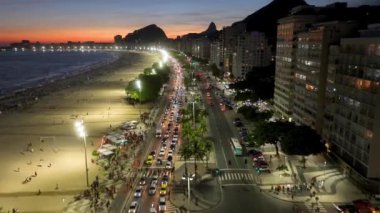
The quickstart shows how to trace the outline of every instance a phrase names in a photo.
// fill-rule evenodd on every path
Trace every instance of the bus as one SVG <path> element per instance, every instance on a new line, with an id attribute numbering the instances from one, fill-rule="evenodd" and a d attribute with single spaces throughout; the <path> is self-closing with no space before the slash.
<path id="1" fill-rule="evenodd" d="M 242 155 L 242 147 L 239 142 L 237 138 L 231 138 L 230 143 L 233 151 L 235 155 L 239 156 Z"/>

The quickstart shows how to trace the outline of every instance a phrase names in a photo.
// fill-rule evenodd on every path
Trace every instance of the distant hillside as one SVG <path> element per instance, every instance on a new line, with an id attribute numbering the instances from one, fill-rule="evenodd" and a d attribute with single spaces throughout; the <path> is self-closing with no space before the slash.
<path id="1" fill-rule="evenodd" d="M 304 0 L 273 0 L 272 2 L 258 10 L 252 14 L 248 16 L 243 20 L 236 23 L 242 22 L 246 24 L 247 31 L 257 31 L 264 32 L 269 39 L 269 43 L 273 45 L 275 44 L 278 19 L 285 17 L 289 15 L 289 11 L 293 8 L 300 5 L 308 5 Z"/>
<path id="2" fill-rule="evenodd" d="M 124 40 L 125 43 L 153 43 L 165 41 L 167 40 L 167 37 L 164 31 L 156 25 L 152 24 L 137 30 L 136 30 L 132 33 L 128 33 L 123 40 Z"/>

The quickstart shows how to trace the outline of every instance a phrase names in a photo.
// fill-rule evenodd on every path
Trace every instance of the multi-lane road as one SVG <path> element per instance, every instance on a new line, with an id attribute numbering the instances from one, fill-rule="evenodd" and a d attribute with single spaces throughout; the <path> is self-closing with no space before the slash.
<path id="1" fill-rule="evenodd" d="M 292 203 L 281 201 L 267 195 L 259 191 L 255 181 L 255 174 L 247 157 L 235 156 L 230 144 L 230 137 L 236 137 L 236 130 L 230 119 L 226 117 L 226 112 L 222 111 L 219 105 L 220 101 L 218 96 L 212 90 L 206 95 L 205 85 L 212 84 L 205 78 L 198 85 L 202 94 L 203 101 L 208 112 L 208 117 L 210 125 L 210 132 L 214 142 L 216 166 L 221 172 L 218 178 L 219 185 L 211 187 L 218 187 L 221 193 L 215 194 L 216 197 L 221 195 L 219 205 L 211 209 L 203 211 L 206 212 L 291 212 L 293 207 Z M 144 152 L 143 157 L 145 161 L 150 153 L 154 152 L 154 159 L 151 164 L 145 164 L 139 177 L 145 177 L 143 181 L 136 181 L 130 197 L 124 208 L 127 213 L 132 203 L 138 202 L 138 212 L 158 212 L 163 209 L 168 212 L 172 212 L 176 209 L 168 200 L 169 187 L 167 185 L 172 178 L 172 174 L 175 157 L 179 149 L 181 141 L 180 136 L 181 129 L 179 109 L 184 102 L 185 92 L 183 88 L 183 82 L 181 66 L 174 62 L 175 69 L 170 84 L 171 91 L 168 95 L 156 129 L 161 135 L 155 139 L 148 141 L 149 145 Z M 213 106 L 206 103 L 212 98 Z M 135 191 L 139 188 L 141 189 L 141 195 Z M 171 166 L 167 165 L 167 161 L 172 161 Z M 173 159 L 169 160 L 169 155 L 173 155 Z"/>

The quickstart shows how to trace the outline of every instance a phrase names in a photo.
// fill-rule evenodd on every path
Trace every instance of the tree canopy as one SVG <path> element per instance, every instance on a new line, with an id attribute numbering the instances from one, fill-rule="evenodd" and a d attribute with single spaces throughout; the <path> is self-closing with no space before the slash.
<path id="1" fill-rule="evenodd" d="M 128 97 L 137 100 L 141 99 L 141 102 L 152 101 L 157 97 L 160 90 L 164 83 L 166 83 L 169 79 L 170 67 L 165 65 L 166 66 L 161 67 L 156 63 L 152 65 L 152 68 L 148 68 L 144 69 L 144 73 L 139 75 L 138 79 L 141 81 L 141 97 L 140 92 L 136 85 L 136 81 L 137 79 L 129 82 L 126 91 Z M 154 69 L 155 73 L 152 72 L 152 69 Z"/>
<path id="2" fill-rule="evenodd" d="M 263 67 L 254 67 L 251 71 L 246 74 L 245 79 L 244 81 L 239 81 L 235 83 L 230 85 L 231 88 L 237 90 L 237 91 L 241 90 L 250 89 L 254 95 L 251 94 L 253 100 L 255 100 L 255 98 L 265 100 L 271 99 L 273 98 L 274 90 L 274 78 L 275 68 L 274 64 L 269 65 L 271 66 Z"/>
<path id="3" fill-rule="evenodd" d="M 297 126 L 291 129 L 285 134 L 281 141 L 281 146 L 282 150 L 285 154 L 294 155 L 299 155 L 306 156 L 312 154 L 318 154 L 325 151 L 325 147 L 323 143 L 321 143 L 321 137 L 314 130 L 307 126 Z"/>

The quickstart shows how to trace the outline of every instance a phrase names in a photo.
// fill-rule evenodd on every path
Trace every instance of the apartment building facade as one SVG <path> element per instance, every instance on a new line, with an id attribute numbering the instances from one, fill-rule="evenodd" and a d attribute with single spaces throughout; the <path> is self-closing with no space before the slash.
<path id="1" fill-rule="evenodd" d="M 271 51 L 264 33 L 254 31 L 252 32 L 247 32 L 242 34 L 237 37 L 236 48 L 236 52 L 233 53 L 232 66 L 232 73 L 234 77 L 240 79 L 244 79 L 246 74 L 250 71 L 255 67 L 264 67 L 270 64 L 271 55 Z"/>
<path id="2" fill-rule="evenodd" d="M 333 129 L 330 140 L 333 152 L 356 171 L 347 170 L 359 177 L 363 177 L 373 180 L 380 180 L 380 168 L 377 164 L 380 160 L 380 24 L 369 26 L 369 29 L 361 32 L 361 37 L 341 39 L 341 43 L 339 49 L 338 65 L 336 70 L 335 81 L 336 94 L 334 119 L 333 124 Z"/>

